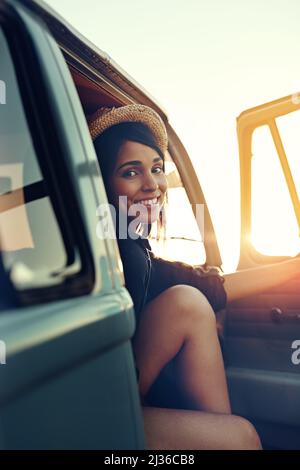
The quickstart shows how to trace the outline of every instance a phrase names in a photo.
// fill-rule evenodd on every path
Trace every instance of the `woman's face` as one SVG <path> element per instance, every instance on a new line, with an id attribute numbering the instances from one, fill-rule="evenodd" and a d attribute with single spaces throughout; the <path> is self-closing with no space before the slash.
<path id="1" fill-rule="evenodd" d="M 114 171 L 110 180 L 111 195 L 111 202 L 117 207 L 131 216 L 138 217 L 140 222 L 149 224 L 155 222 L 159 217 L 159 213 L 164 203 L 165 196 L 167 189 L 167 182 L 165 174 L 163 170 L 163 161 L 159 154 L 152 148 L 143 144 L 132 141 L 126 141 L 121 145 L 118 155 Z M 124 198 L 119 199 L 119 195 L 128 197 Z"/>

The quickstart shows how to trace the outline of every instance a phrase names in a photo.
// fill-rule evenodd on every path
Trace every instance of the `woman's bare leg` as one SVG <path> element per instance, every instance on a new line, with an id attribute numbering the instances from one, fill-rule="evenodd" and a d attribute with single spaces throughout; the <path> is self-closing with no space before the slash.
<path id="1" fill-rule="evenodd" d="M 261 444 L 257 432 L 250 422 L 237 416 L 206 413 L 198 411 L 177 410 L 157 408 L 145 407 L 143 409 L 146 443 L 147 449 L 160 450 L 180 449 L 207 450 L 218 450 L 222 449 L 239 450 L 261 450 Z"/>
<path id="2" fill-rule="evenodd" d="M 140 372 L 139 385 L 141 395 L 145 396 L 162 369 L 168 362 L 178 354 L 176 360 L 178 364 L 180 379 L 186 395 L 191 405 L 200 410 L 226 414 L 231 412 L 222 355 L 217 334 L 215 315 L 205 296 L 195 288 L 183 284 L 169 288 L 148 304 L 142 315 L 133 343 L 137 366 Z"/>

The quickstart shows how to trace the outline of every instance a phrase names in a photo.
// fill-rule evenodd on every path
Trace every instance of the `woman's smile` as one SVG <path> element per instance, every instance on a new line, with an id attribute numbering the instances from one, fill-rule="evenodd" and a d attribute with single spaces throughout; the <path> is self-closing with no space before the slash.
<path id="1" fill-rule="evenodd" d="M 157 204 L 158 201 L 158 197 L 151 199 L 144 199 L 135 201 L 135 203 L 141 203 L 145 205 L 152 205 Z"/>

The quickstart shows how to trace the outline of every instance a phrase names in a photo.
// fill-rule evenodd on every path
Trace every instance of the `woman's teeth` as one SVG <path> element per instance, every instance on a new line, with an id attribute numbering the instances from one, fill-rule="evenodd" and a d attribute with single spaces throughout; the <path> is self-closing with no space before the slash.
<path id="1" fill-rule="evenodd" d="M 155 198 L 153 199 L 143 200 L 137 201 L 137 204 L 149 205 L 153 205 L 157 204 L 158 200 L 159 199 Z"/>

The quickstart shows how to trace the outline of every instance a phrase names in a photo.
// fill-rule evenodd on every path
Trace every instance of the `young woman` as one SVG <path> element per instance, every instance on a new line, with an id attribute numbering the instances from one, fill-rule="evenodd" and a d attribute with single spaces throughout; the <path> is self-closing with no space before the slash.
<path id="1" fill-rule="evenodd" d="M 143 401 L 165 364 L 175 360 L 180 383 L 191 410 L 176 410 L 148 407 L 144 407 L 145 430 L 148 447 L 154 449 L 257 449 L 261 447 L 258 435 L 252 425 L 245 419 L 231 415 L 231 411 L 222 356 L 217 331 L 214 311 L 220 310 L 231 300 L 258 292 L 287 280 L 300 271 L 300 262 L 298 258 L 272 266 L 244 271 L 222 276 L 216 270 L 208 273 L 201 269 L 181 263 L 168 262 L 154 256 L 147 238 L 147 229 L 161 217 L 167 190 L 167 182 L 164 170 L 164 157 L 168 143 L 166 129 L 159 115 L 153 109 L 140 105 L 130 105 L 118 108 L 101 108 L 90 118 L 89 127 L 93 138 L 109 200 L 118 211 L 116 225 L 119 246 L 124 268 L 125 281 L 134 303 L 137 327 L 133 340 L 133 348 L 139 375 L 139 389 Z M 139 223 L 135 225 L 137 214 Z M 124 237 L 124 219 L 126 230 Z"/>

